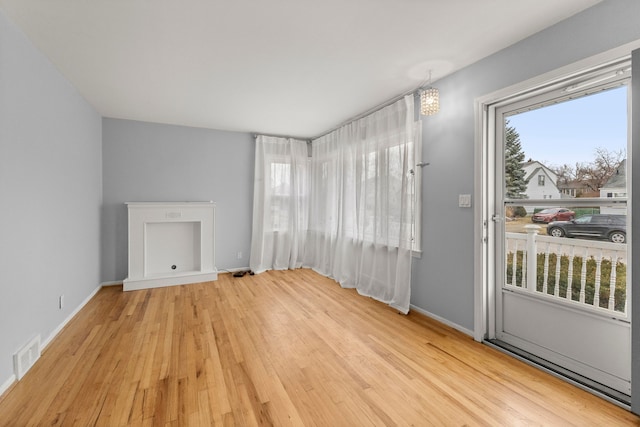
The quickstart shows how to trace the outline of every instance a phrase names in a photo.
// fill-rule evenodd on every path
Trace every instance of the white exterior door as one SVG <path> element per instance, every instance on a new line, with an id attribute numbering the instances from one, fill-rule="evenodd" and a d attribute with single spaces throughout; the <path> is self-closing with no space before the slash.
<path id="1" fill-rule="evenodd" d="M 630 66 L 627 62 L 620 62 L 569 78 L 565 81 L 502 102 L 491 107 L 495 143 L 489 160 L 493 165 L 490 211 L 494 254 L 487 261 L 492 264 L 495 287 L 491 294 L 488 337 L 495 343 L 506 347 L 551 369 L 611 395 L 630 395 L 631 362 L 630 293 L 629 243 L 626 237 L 631 225 L 627 191 L 623 189 L 602 198 L 600 189 L 614 181 L 619 189 L 632 176 L 624 165 L 630 165 L 628 117 Z"/>

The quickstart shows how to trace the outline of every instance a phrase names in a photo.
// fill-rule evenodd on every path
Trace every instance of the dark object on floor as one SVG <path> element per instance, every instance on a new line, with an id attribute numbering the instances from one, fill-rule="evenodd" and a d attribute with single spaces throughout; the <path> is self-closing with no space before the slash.
<path id="1" fill-rule="evenodd" d="M 234 273 L 233 272 L 233 277 L 242 277 L 247 273 L 244 271 L 238 271 Z"/>

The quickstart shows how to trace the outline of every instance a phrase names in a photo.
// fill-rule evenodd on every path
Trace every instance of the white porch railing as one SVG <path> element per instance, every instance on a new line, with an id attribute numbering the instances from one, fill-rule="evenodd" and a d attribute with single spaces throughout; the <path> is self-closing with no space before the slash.
<path id="1" fill-rule="evenodd" d="M 543 294 L 548 297 L 596 309 L 600 311 L 615 312 L 616 316 L 627 313 L 626 265 L 627 255 L 627 245 L 593 240 L 561 238 L 538 234 L 540 227 L 536 225 L 526 225 L 527 233 L 506 233 L 505 249 L 506 253 L 505 283 L 507 287 L 518 288 L 530 292 Z"/>

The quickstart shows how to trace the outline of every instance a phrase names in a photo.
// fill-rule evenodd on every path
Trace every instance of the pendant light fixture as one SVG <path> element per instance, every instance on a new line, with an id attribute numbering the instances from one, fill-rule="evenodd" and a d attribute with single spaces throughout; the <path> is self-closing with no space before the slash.
<path id="1" fill-rule="evenodd" d="M 420 111 L 421 115 L 433 115 L 439 112 L 440 107 L 439 98 L 439 90 L 436 88 L 430 86 L 431 82 L 431 70 L 429 70 L 429 77 L 426 88 L 421 90 L 420 95 Z"/>

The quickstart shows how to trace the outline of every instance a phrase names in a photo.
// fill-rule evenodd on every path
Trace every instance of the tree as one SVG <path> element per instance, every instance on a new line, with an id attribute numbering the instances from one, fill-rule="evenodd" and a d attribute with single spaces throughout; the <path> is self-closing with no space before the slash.
<path id="1" fill-rule="evenodd" d="M 562 166 L 552 165 L 548 167 L 556 174 L 558 184 L 562 183 L 563 184 L 567 184 L 575 180 L 575 172 L 574 168 L 567 164 L 563 164 Z"/>
<path id="2" fill-rule="evenodd" d="M 581 182 L 592 191 L 597 192 L 603 187 L 616 171 L 625 156 L 624 150 L 611 151 L 600 147 L 595 150 L 595 158 L 593 162 L 589 163 L 577 163 L 575 172 L 576 180 Z"/>
<path id="3" fill-rule="evenodd" d="M 505 125 L 505 184 L 506 198 L 517 199 L 526 198 L 525 191 L 526 193 L 527 183 L 525 179 L 525 172 L 522 167 L 525 157 L 521 144 L 519 135 L 515 128 L 507 121 Z"/>
<path id="4" fill-rule="evenodd" d="M 622 161 L 626 156 L 624 150 L 610 151 L 605 148 L 600 147 L 595 149 L 595 159 L 591 162 L 579 162 L 573 167 L 566 164 L 559 166 L 553 166 L 549 168 L 558 175 L 558 183 L 565 183 L 576 182 L 582 184 L 582 187 L 591 192 L 598 192 L 606 183 L 616 171 Z"/>

